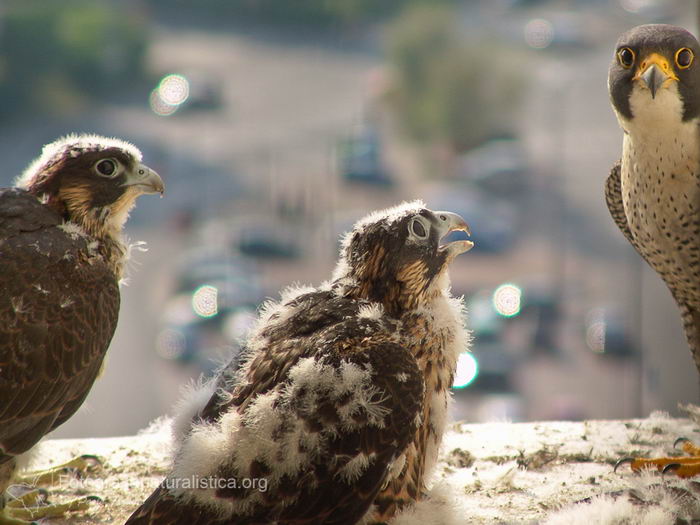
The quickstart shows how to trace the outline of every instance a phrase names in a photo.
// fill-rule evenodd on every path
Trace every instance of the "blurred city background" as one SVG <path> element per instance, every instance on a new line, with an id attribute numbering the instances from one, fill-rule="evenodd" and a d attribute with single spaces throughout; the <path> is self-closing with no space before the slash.
<path id="1" fill-rule="evenodd" d="M 637 24 L 655 22 L 675 23 L 696 32 L 696 4 L 682 0 L 381 0 L 235 0 L 33 1 L 0 1 L 0 155 L 4 161 L 0 184 L 7 187 L 46 143 L 71 132 L 93 132 L 132 140 L 167 183 L 164 200 L 142 196 L 127 226 L 129 238 L 148 242 L 148 252 L 134 254 L 128 286 L 123 288 L 120 320 L 103 373 L 82 408 L 53 437 L 130 435 L 171 409 L 183 384 L 212 370 L 237 348 L 260 303 L 293 282 L 316 285 L 330 276 L 337 254 L 339 236 L 368 211 L 421 197 L 430 208 L 459 212 L 472 227 L 476 247 L 452 265 L 453 291 L 465 297 L 475 338 L 471 353 L 460 357 L 453 418 L 474 421 L 642 417 L 657 408 L 676 413 L 678 402 L 698 400 L 698 376 L 686 347 L 676 306 L 659 278 L 649 270 L 616 229 L 604 205 L 603 182 L 620 153 L 622 135 L 608 102 L 607 70 L 618 34 Z"/>

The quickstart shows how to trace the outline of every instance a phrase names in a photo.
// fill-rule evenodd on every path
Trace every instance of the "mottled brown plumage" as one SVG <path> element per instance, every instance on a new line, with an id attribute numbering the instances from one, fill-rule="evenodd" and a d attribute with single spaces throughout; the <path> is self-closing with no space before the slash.
<path id="1" fill-rule="evenodd" d="M 210 398 L 177 421 L 180 442 L 169 477 L 129 519 L 128 524 L 267 524 L 290 525 L 375 523 L 387 520 L 422 496 L 445 427 L 447 404 L 458 353 L 466 349 L 468 338 L 464 329 L 461 302 L 449 295 L 447 266 L 454 257 L 472 246 L 465 240 L 440 247 L 439 240 L 450 230 L 467 228 L 461 217 L 444 212 L 430 212 L 420 203 L 412 203 L 369 216 L 358 223 L 346 239 L 343 253 L 332 280 L 318 288 L 299 288 L 287 290 L 279 303 L 268 304 L 247 343 L 247 354 L 241 364 L 232 361 L 204 391 L 212 391 Z M 183 489 L 174 485 L 195 477 L 237 481 L 238 487 L 221 489 Z M 266 489 L 240 487 L 246 479 L 264 480 Z"/>
<path id="2" fill-rule="evenodd" d="M 120 141 L 91 136 L 73 136 L 47 146 L 40 158 L 31 165 L 20 180 L 20 188 L 0 189 L 0 364 L 0 479 L 0 516 L 2 512 L 1 497 L 15 464 L 15 457 L 27 451 L 46 434 L 66 421 L 84 401 L 100 369 L 105 354 L 116 327 L 120 302 L 119 285 L 127 249 L 121 237 L 121 228 L 138 194 L 163 190 L 162 180 L 140 162 L 140 153 L 134 147 Z"/>

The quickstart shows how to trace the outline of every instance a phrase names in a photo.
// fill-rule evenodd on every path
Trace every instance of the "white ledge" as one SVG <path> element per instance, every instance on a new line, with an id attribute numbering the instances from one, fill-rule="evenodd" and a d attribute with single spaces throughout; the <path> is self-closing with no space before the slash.
<path id="1" fill-rule="evenodd" d="M 670 455 L 675 438 L 683 435 L 700 443 L 699 426 L 689 419 L 654 414 L 647 419 L 623 421 L 452 424 L 444 440 L 442 455 L 433 479 L 444 497 L 446 488 L 458 523 L 541 523 L 548 520 L 552 523 L 574 523 L 561 511 L 584 499 L 641 485 L 658 485 L 662 479 L 659 474 L 639 476 L 623 466 L 614 474 L 612 465 L 619 458 L 632 455 Z M 104 459 L 104 467 L 81 484 L 75 480 L 51 489 L 51 500 L 60 501 L 86 494 L 94 494 L 104 499 L 104 505 L 95 505 L 93 511 L 73 514 L 65 520 L 54 520 L 49 523 L 122 524 L 126 519 L 160 482 L 169 469 L 169 432 L 162 430 L 137 436 L 113 438 L 48 440 L 41 443 L 33 463 L 33 468 L 42 468 L 64 462 L 79 454 L 95 454 Z M 646 506 L 636 506 L 636 516 L 655 507 L 657 512 L 676 512 L 651 504 Z M 434 518 L 426 523 L 423 516 L 422 525 L 447 523 L 447 518 Z M 666 484 L 682 484 L 666 475 Z M 574 513 L 583 519 L 583 507 L 579 506 Z M 597 518 L 587 517 L 588 523 L 596 522 Z M 414 523 L 411 518 L 399 523 Z"/>

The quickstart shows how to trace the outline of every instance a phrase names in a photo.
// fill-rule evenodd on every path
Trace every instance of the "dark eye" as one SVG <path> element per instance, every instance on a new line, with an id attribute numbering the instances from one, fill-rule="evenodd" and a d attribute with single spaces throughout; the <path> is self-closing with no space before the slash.
<path id="1" fill-rule="evenodd" d="M 416 237 L 421 238 L 426 238 L 427 234 L 426 230 L 420 220 L 414 219 L 411 223 L 410 227 L 412 232 Z"/>
<path id="2" fill-rule="evenodd" d="M 95 168 L 98 173 L 103 176 L 110 177 L 114 175 L 117 170 L 117 166 L 115 161 L 111 159 L 104 159 L 96 162 Z"/>
<path id="3" fill-rule="evenodd" d="M 627 69 L 631 68 L 634 63 L 635 59 L 635 53 L 630 47 L 624 47 L 617 51 L 619 52 L 617 54 L 618 61 L 622 67 Z"/>
<path id="4" fill-rule="evenodd" d="M 678 68 L 683 69 L 687 69 L 692 64 L 694 57 L 693 51 L 688 48 L 680 48 L 676 53 L 675 58 L 675 62 Z"/>

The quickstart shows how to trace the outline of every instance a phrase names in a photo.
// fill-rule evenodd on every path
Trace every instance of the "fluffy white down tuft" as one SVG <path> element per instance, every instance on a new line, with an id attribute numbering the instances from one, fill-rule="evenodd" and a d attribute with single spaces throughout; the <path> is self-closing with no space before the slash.
<path id="1" fill-rule="evenodd" d="M 390 223 L 394 222 L 401 219 L 409 214 L 418 212 L 426 207 L 424 202 L 420 200 L 406 201 L 398 205 L 385 209 L 372 212 L 356 222 L 353 227 L 353 231 L 362 231 L 369 225 L 377 222 L 383 219 Z"/>
<path id="2" fill-rule="evenodd" d="M 460 497 L 458 493 L 446 483 L 442 482 L 436 484 L 429 492 L 427 498 L 421 499 L 414 505 L 406 509 L 390 521 L 391 525 L 464 525 L 467 521 L 468 512 L 459 505 Z"/>
<path id="3" fill-rule="evenodd" d="M 82 227 L 74 222 L 66 221 L 57 227 L 62 230 L 72 238 L 75 239 L 81 237 L 87 237 L 86 233 Z"/>
<path id="4" fill-rule="evenodd" d="M 630 478 L 630 486 L 621 496 L 601 495 L 591 498 L 590 502 L 570 505 L 550 515 L 544 525 L 588 525 L 592 523 L 603 525 L 614 525 L 626 523 L 645 525 L 664 525 L 678 522 L 693 523 L 700 519 L 700 500 L 695 497 L 696 493 L 688 480 L 672 479 L 661 482 L 656 471 L 642 471 L 639 475 Z M 685 492 L 692 496 L 680 497 L 679 492 Z M 634 499 L 629 495 L 634 493 Z"/>
<path id="5" fill-rule="evenodd" d="M 361 319 L 380 320 L 384 314 L 384 308 L 382 304 L 378 303 L 373 303 L 361 306 L 358 311 L 358 318 Z"/>
<path id="6" fill-rule="evenodd" d="M 289 384 L 281 384 L 265 394 L 257 396 L 242 415 L 233 408 L 215 422 L 195 424 L 189 427 L 180 422 L 178 431 L 182 444 L 176 456 L 169 480 L 204 478 L 215 475 L 225 465 L 239 478 L 250 478 L 252 462 L 264 462 L 273 470 L 267 477 L 267 487 L 274 489 L 283 475 L 295 475 L 307 469 L 319 457 L 326 453 L 326 439 L 344 430 L 357 429 L 359 425 L 352 416 L 362 410 L 366 412 L 369 426 L 383 427 L 386 410 L 381 404 L 381 393 L 372 383 L 372 370 L 345 361 L 337 367 L 317 361 L 313 358 L 304 358 L 289 370 Z M 226 501 L 215 498 L 213 489 L 199 488 L 194 490 L 188 489 L 170 489 L 177 496 L 192 499 L 210 508 L 218 514 L 245 513 L 262 498 L 262 493 L 253 490 L 246 500 Z M 338 425 L 326 424 L 321 432 L 309 432 L 303 417 L 318 413 L 318 403 L 321 399 L 332 400 L 350 394 L 350 398 L 339 411 Z M 347 458 L 329 458 L 329 462 L 345 461 L 338 474 L 340 478 L 348 481 L 357 480 L 373 461 L 373 455 L 360 454 L 345 463 Z M 182 403 L 178 420 L 187 421 L 186 416 L 201 406 L 197 400 L 204 398 L 203 391 L 212 391 L 211 382 L 200 388 L 193 388 Z"/>
<path id="7" fill-rule="evenodd" d="M 181 444 L 185 436 L 192 426 L 192 421 L 200 412 L 208 402 L 216 390 L 216 381 L 214 378 L 206 380 L 200 377 L 198 381 L 193 381 L 181 387 L 179 400 L 173 409 L 172 432 L 172 437 L 176 443 Z"/>

